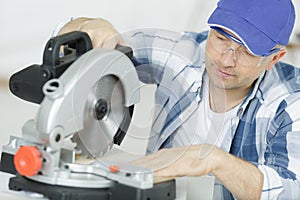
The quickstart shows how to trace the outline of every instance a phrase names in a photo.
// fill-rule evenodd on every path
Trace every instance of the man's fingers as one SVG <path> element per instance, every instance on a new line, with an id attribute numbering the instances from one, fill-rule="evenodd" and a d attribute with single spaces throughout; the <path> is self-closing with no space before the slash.
<path id="1" fill-rule="evenodd" d="M 59 35 L 62 34 L 76 30 L 86 32 L 89 36 L 92 42 L 93 46 L 93 48 L 102 48 L 113 49 L 117 46 L 115 45 L 122 43 L 122 40 L 117 30 L 113 27 L 111 23 L 103 19 L 97 18 L 99 19 L 85 18 L 78 18 L 71 21 L 64 25 L 64 27 L 59 31 Z"/>

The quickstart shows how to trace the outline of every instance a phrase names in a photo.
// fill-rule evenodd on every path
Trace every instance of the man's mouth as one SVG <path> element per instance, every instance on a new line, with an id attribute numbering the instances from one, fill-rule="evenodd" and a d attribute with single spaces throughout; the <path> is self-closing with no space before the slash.
<path id="1" fill-rule="evenodd" d="M 224 71 L 219 69 L 216 69 L 218 75 L 222 78 L 230 78 L 235 76 L 235 75 Z"/>

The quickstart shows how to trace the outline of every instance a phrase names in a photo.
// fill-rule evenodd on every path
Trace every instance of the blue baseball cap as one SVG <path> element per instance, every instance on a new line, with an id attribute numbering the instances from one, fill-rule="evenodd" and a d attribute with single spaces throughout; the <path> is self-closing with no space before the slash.
<path id="1" fill-rule="evenodd" d="M 288 44 L 290 36 L 294 26 L 295 20 L 295 11 L 294 6 L 291 0 L 220 0 L 217 5 L 217 7 L 208 19 L 208 25 L 225 29 L 236 35 L 243 43 L 249 51 L 255 55 L 264 55 L 273 49 L 277 44 L 286 45 Z"/>

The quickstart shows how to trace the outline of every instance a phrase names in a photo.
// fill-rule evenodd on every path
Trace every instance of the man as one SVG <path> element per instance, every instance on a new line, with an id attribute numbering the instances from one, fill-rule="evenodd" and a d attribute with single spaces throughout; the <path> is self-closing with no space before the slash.
<path id="1" fill-rule="evenodd" d="M 234 197 L 240 199 L 300 199 L 300 152 L 297 148 L 300 143 L 300 88 L 299 69 L 287 64 L 278 62 L 286 53 L 285 45 L 287 45 L 295 22 L 295 11 L 291 0 L 220 0 L 217 7 L 209 18 L 208 23 L 211 28 L 209 32 L 177 34 L 172 32 L 152 30 L 138 30 L 122 36 L 126 44 L 131 46 L 134 51 L 133 61 L 136 66 L 140 79 L 144 82 L 157 84 L 156 97 L 157 106 L 147 153 L 156 152 L 134 163 L 153 168 L 156 176 L 168 177 L 185 176 L 199 176 L 211 173 L 225 186 L 222 196 L 226 199 Z M 77 30 L 86 31 L 91 37 L 94 47 L 113 47 L 118 43 L 123 43 L 121 36 L 113 37 L 117 33 L 110 23 L 101 19 L 78 18 L 65 25 L 59 33 Z"/>

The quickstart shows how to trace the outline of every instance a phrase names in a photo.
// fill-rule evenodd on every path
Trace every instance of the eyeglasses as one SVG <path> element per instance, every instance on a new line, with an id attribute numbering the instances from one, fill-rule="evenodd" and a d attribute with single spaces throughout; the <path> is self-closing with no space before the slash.
<path id="1" fill-rule="evenodd" d="M 260 56 L 254 55 L 246 48 L 242 41 L 226 32 L 220 28 L 219 27 L 211 26 L 211 29 L 216 30 L 213 33 L 212 37 L 210 37 L 210 41 L 213 48 L 218 52 L 223 55 L 230 51 L 233 52 L 233 61 L 243 66 L 250 66 L 248 67 L 255 66 L 259 66 L 265 61 L 266 57 L 280 50 L 280 48 L 275 48 L 268 52 Z M 232 41 L 239 44 L 240 46 L 234 49 L 231 46 Z"/>

